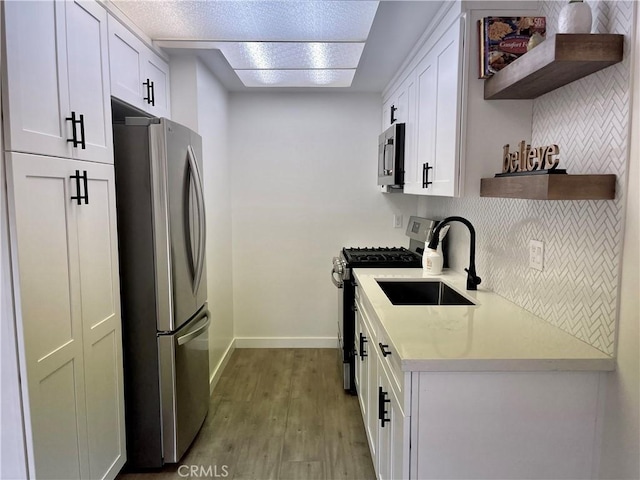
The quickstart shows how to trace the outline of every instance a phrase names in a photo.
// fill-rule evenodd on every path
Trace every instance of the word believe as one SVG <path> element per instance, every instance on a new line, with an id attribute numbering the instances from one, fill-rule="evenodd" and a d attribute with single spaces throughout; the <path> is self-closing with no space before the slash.
<path id="1" fill-rule="evenodd" d="M 559 153 L 559 147 L 555 144 L 533 148 L 523 140 L 519 144 L 519 151 L 509 152 L 509 144 L 504 145 L 503 150 L 503 173 L 525 172 L 537 170 L 554 170 L 559 164 L 559 158 L 556 157 Z"/>

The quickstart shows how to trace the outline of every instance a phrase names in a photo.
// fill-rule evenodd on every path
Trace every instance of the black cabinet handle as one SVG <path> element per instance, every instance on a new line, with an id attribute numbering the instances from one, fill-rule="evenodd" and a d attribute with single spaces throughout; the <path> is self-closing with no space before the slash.
<path id="1" fill-rule="evenodd" d="M 384 427 L 386 422 L 387 423 L 391 421 L 391 418 L 387 418 L 388 411 L 386 409 L 386 404 L 390 403 L 390 399 L 387 399 L 387 392 L 384 391 L 382 387 L 379 387 L 378 395 L 379 393 L 378 402 L 378 418 L 381 423 L 381 427 Z"/>
<path id="2" fill-rule="evenodd" d="M 390 123 L 392 124 L 396 122 L 397 120 L 395 117 L 395 112 L 397 111 L 397 107 L 394 106 L 396 105 L 392 105 L 390 109 L 391 114 L 390 119 Z"/>
<path id="3" fill-rule="evenodd" d="M 368 341 L 366 337 L 361 333 L 359 333 L 359 344 L 360 356 L 361 360 L 365 360 L 363 359 L 368 356 L 368 354 L 365 349 L 365 344 L 369 342 Z"/>
<path id="4" fill-rule="evenodd" d="M 383 353 L 383 357 L 385 357 L 392 354 L 393 353 L 389 350 L 389 345 L 380 343 L 379 341 L 379 345 L 382 355 Z"/>
<path id="5" fill-rule="evenodd" d="M 78 118 L 76 118 L 76 111 L 71 111 L 71 117 L 67 117 L 65 121 L 71 121 L 72 125 L 72 138 L 67 140 L 68 143 L 71 142 L 73 143 L 73 147 L 76 148 L 80 145 L 82 149 L 86 149 L 85 139 L 84 120 L 84 115 L 80 114 Z M 78 134 L 77 127 L 78 123 L 80 126 L 80 139 L 78 139 Z"/>
<path id="6" fill-rule="evenodd" d="M 87 172 L 88 171 L 84 170 L 81 176 L 79 170 L 75 170 L 75 175 L 71 175 L 70 178 L 75 179 L 76 189 L 76 195 L 69 198 L 72 200 L 76 200 L 78 205 L 81 205 L 83 199 L 85 204 L 89 204 L 88 193 L 88 183 Z M 81 185 L 80 180 L 83 179 L 84 195 L 81 195 Z"/>
<path id="7" fill-rule="evenodd" d="M 148 102 L 147 103 L 153 106 L 155 106 L 155 105 L 154 82 L 150 81 L 150 79 L 147 79 L 143 84 L 146 88 L 147 94 L 146 92 L 146 96 L 142 99 Z"/>
<path id="8" fill-rule="evenodd" d="M 428 178 L 428 171 L 434 168 L 430 167 L 428 162 L 423 164 L 423 181 L 422 188 L 429 188 L 427 187 L 433 183 L 434 182 L 430 182 Z"/>

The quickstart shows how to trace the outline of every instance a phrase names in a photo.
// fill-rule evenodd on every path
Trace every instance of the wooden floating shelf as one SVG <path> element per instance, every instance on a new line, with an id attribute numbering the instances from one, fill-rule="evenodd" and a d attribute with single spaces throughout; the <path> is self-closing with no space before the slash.
<path id="1" fill-rule="evenodd" d="M 558 34 L 548 38 L 532 50 L 519 58 L 486 80 L 484 86 L 484 100 L 505 99 L 532 99 L 621 61 L 623 57 L 623 35 L 615 34 Z"/>
<path id="2" fill-rule="evenodd" d="M 481 178 L 480 197 L 489 197 L 512 198 L 544 200 L 607 200 L 615 198 L 615 192 L 616 176 L 612 174 L 592 175 L 547 174 L 543 175 L 530 175 L 487 178 Z"/>

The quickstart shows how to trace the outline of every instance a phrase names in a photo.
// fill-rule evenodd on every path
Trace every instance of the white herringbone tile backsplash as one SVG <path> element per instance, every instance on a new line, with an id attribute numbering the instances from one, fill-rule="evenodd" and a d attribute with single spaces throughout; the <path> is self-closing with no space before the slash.
<path id="1" fill-rule="evenodd" d="M 614 354 L 617 291 L 621 251 L 624 198 L 622 194 L 626 180 L 630 118 L 630 56 L 633 12 L 634 6 L 632 1 L 592 1 L 591 5 L 594 19 L 594 32 L 625 34 L 625 54 L 623 62 L 549 93 L 534 101 L 532 145 L 559 144 L 561 151 L 561 168 L 566 168 L 569 173 L 615 173 L 617 177 L 617 198 L 613 201 L 540 201 L 482 198 L 460 198 L 456 199 L 433 197 L 420 200 L 428 215 L 439 217 L 458 215 L 468 218 L 477 229 L 477 269 L 485 286 L 544 319 L 608 354 Z M 464 230 L 458 227 L 451 230 L 453 237 L 463 239 L 454 243 L 450 262 L 459 271 L 468 264 L 468 244 Z M 528 244 L 531 239 L 542 240 L 545 246 L 544 270 L 540 272 L 528 268 Z M 558 15 L 565 2 L 548 1 L 542 3 L 543 14 L 547 17 L 548 33 L 554 34 Z"/>

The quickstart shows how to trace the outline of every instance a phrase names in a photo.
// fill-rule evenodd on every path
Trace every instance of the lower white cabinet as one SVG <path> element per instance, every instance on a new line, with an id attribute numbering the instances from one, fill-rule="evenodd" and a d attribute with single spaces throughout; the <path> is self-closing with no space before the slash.
<path id="1" fill-rule="evenodd" d="M 400 366 L 399 352 L 395 350 L 374 310 L 361 292 L 356 291 L 356 332 L 361 332 L 367 339 L 367 356 L 356 359 L 359 378 L 358 393 L 375 471 L 379 480 L 420 479 L 556 479 L 595 478 L 593 457 L 599 443 L 598 414 L 601 408 L 605 381 L 603 372 L 579 371 L 423 371 L 402 372 Z"/>
<path id="2" fill-rule="evenodd" d="M 17 324 L 30 472 L 33 478 L 114 478 L 125 463 L 124 397 L 114 178 L 113 165 L 7 152 L 9 211 Z"/>
<path id="3" fill-rule="evenodd" d="M 376 324 L 372 322 L 359 298 L 356 302 L 356 371 L 358 395 L 373 463 L 377 477 L 381 480 L 403 478 L 409 478 L 409 427 L 410 417 L 404 413 L 403 402 L 398 396 L 394 388 L 378 339 Z"/>
<path id="4" fill-rule="evenodd" d="M 387 373 L 382 358 L 378 356 L 378 396 L 377 400 L 378 408 L 378 432 L 377 473 L 380 480 L 409 478 L 409 447 L 410 417 L 404 414 L 401 403 L 393 389 L 390 377 Z"/>

